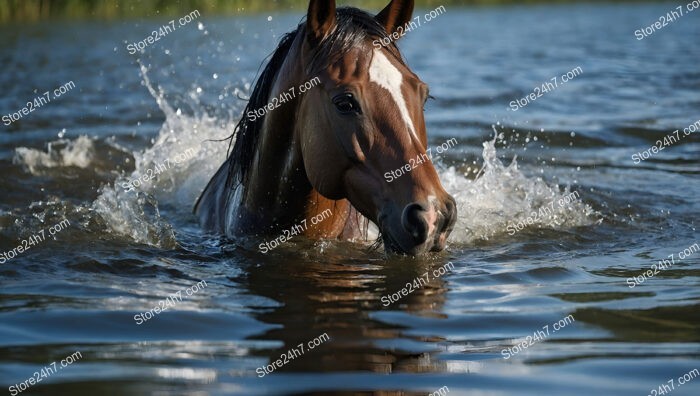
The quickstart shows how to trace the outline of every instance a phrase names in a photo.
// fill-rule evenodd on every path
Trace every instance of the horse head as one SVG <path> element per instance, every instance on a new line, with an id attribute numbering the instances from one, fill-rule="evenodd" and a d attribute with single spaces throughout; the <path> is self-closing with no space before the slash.
<path id="1" fill-rule="evenodd" d="M 310 0 L 301 57 L 306 80 L 317 77 L 321 80 L 320 86 L 304 94 L 298 103 L 296 132 L 307 177 L 314 189 L 327 198 L 334 200 L 346 199 L 363 215 L 379 226 L 386 250 L 414 255 L 443 249 L 456 220 L 456 202 L 443 188 L 435 168 L 426 154 L 427 140 L 424 105 L 429 97 L 429 87 L 407 66 L 393 41 L 405 32 L 405 26 L 411 22 L 414 5 L 413 0 L 394 0 L 375 17 L 367 18 L 364 12 L 349 8 L 338 12 L 334 0 Z M 400 177 L 387 177 L 387 172 L 401 169 Z"/>
<path id="2" fill-rule="evenodd" d="M 427 154 L 427 139 L 423 107 L 429 96 L 428 86 L 406 65 L 395 43 L 411 20 L 413 1 L 394 0 L 376 16 L 354 8 L 336 8 L 334 0 L 311 0 L 306 21 L 284 37 L 258 79 L 249 101 L 232 137 L 232 149 L 228 158 L 208 184 L 194 209 L 204 227 L 231 236 L 271 234 L 294 228 L 311 237 L 353 239 L 367 236 L 365 217 L 379 226 L 386 250 L 414 255 L 442 250 L 456 220 L 456 202 L 442 187 L 437 173 Z M 304 220 L 330 209 L 333 214 L 320 225 Z M 315 228 L 305 228 L 310 222 Z"/>

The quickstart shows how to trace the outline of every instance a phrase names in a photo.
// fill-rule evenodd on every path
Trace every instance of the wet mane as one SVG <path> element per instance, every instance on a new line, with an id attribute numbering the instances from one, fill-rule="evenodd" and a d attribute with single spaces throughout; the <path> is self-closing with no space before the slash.
<path id="1" fill-rule="evenodd" d="M 250 111 L 265 107 L 268 103 L 275 78 L 286 59 L 297 35 L 305 33 L 305 24 L 303 20 L 295 30 L 283 36 L 277 48 L 274 52 L 257 81 L 242 115 L 231 136 L 229 146 L 227 188 L 234 189 L 241 184 L 245 185 L 248 181 L 266 116 L 259 117 L 252 121 L 246 115 Z M 316 49 L 306 73 L 310 76 L 316 74 L 345 55 L 350 49 L 359 47 L 365 44 L 368 39 L 384 39 L 388 36 L 383 26 L 375 20 L 374 16 L 364 11 L 350 7 L 337 8 L 335 28 L 321 41 Z M 398 50 L 393 42 L 386 47 L 400 62 L 404 63 Z"/>

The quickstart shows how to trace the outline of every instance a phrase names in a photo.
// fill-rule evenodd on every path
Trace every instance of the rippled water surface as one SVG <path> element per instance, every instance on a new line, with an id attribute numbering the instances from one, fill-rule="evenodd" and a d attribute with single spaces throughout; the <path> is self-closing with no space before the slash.
<path id="1" fill-rule="evenodd" d="M 428 394 L 446 386 L 452 395 L 646 395 L 673 380 L 673 395 L 700 395 L 700 377 L 680 386 L 679 378 L 700 368 L 700 263 L 698 219 L 700 204 L 700 138 L 681 131 L 700 119 L 699 11 L 686 15 L 640 42 L 633 33 L 676 6 L 666 5 L 579 5 L 448 9 L 446 14 L 408 34 L 400 45 L 409 63 L 437 97 L 425 107 L 431 146 L 456 138 L 458 144 L 436 160 L 444 187 L 457 198 L 460 216 L 446 252 L 421 259 L 387 257 L 365 245 L 298 239 L 266 255 L 201 232 L 191 212 L 194 201 L 226 154 L 226 138 L 237 121 L 260 63 L 303 15 L 298 12 L 220 18 L 205 15 L 133 56 L 125 45 L 141 40 L 164 21 L 60 22 L 0 27 L 0 114 L 13 113 L 44 92 L 72 81 L 76 87 L 9 126 L 0 125 L 0 254 L 12 251 L 43 229 L 47 239 L 0 265 L 0 384 L 5 390 L 28 379 L 37 371 L 80 350 L 81 357 L 23 393 L 87 395 Z M 680 128 L 681 140 L 638 164 L 631 158 Z M 557 76 L 559 87 L 514 112 L 510 104 Z M 259 370 L 302 342 L 306 351 L 261 379 Z M 122 187 L 168 160 L 174 165 L 132 192 Z M 179 291 L 175 306 L 139 324 L 136 318 Z M 427 273 L 429 279 L 395 304 L 386 304 L 390 296 Z M 649 277 L 633 279 L 673 253 L 673 262 Z M 562 84 L 561 75 L 580 68 L 573 80 Z M 308 342 L 316 338 L 319 346 L 309 351 Z"/>

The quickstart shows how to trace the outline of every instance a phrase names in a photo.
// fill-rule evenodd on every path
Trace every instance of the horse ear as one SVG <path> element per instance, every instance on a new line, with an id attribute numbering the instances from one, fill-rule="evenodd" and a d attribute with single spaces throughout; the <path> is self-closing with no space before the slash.
<path id="1" fill-rule="evenodd" d="M 392 0 L 375 18 L 378 22 L 384 26 L 388 34 L 391 35 L 396 31 L 398 27 L 402 27 L 411 21 L 414 8 L 414 0 Z"/>
<path id="2" fill-rule="evenodd" d="M 327 34 L 334 26 L 336 22 L 336 5 L 335 0 L 311 0 L 309 6 L 307 17 L 307 35 L 309 42 L 313 45 L 317 45 Z"/>

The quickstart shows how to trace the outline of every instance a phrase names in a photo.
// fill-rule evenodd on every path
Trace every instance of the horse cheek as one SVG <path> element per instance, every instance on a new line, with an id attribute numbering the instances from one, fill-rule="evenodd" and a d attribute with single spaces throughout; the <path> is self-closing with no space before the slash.
<path id="1" fill-rule="evenodd" d="M 335 148 L 328 147 L 325 149 L 312 152 L 308 151 L 304 153 L 304 162 L 307 176 L 313 188 L 317 190 L 320 194 L 329 199 L 340 199 L 344 198 L 344 191 L 342 183 L 345 165 L 343 156 L 337 153 Z"/>

